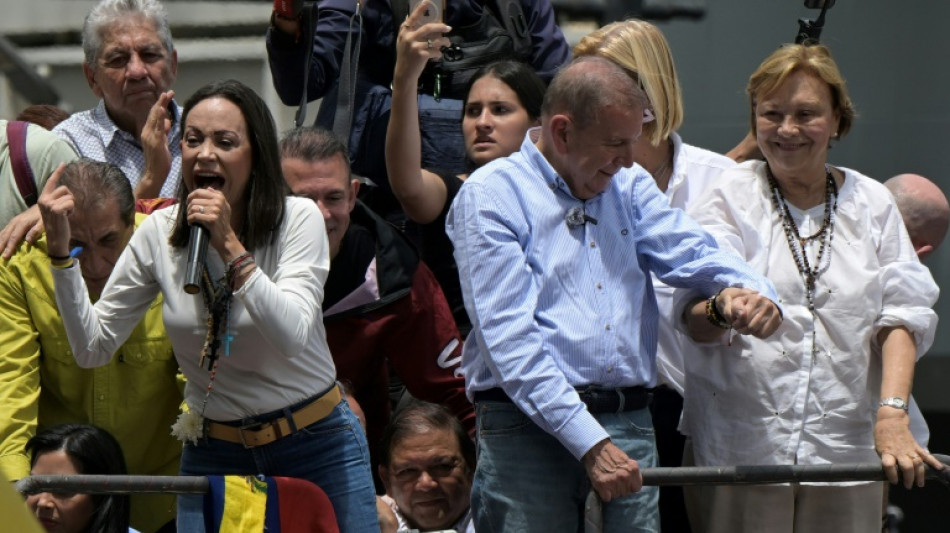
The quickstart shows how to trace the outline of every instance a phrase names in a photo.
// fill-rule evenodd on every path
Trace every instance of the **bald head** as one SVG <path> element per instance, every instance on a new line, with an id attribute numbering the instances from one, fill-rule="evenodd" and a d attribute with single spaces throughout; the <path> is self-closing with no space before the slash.
<path id="1" fill-rule="evenodd" d="M 598 120 L 600 113 L 611 107 L 641 110 L 649 105 L 648 97 L 633 77 L 625 70 L 609 60 L 594 56 L 585 56 L 574 60 L 558 72 L 545 94 L 542 106 L 542 120 L 557 114 L 568 114 L 580 128 L 584 128 Z"/>
<path id="2" fill-rule="evenodd" d="M 887 180 L 884 184 L 891 192 L 895 199 L 911 239 L 919 258 L 923 259 L 936 250 L 944 239 L 950 225 L 950 204 L 942 191 L 933 182 L 922 176 L 914 174 L 901 174 Z"/>

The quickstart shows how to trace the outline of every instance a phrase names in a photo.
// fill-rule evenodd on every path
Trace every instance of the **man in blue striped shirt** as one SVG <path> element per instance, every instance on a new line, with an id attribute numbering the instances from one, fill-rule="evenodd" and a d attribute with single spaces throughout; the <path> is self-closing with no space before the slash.
<path id="1" fill-rule="evenodd" d="M 650 273 L 672 286 L 687 288 L 683 302 L 694 296 L 708 299 L 705 316 L 690 311 L 688 328 L 699 328 L 700 336 L 714 341 L 730 327 L 740 334 L 771 335 L 782 321 L 773 285 L 735 256 L 718 250 L 715 240 L 679 210 L 671 208 L 647 171 L 633 165 L 633 146 L 638 140 L 648 99 L 634 78 L 609 61 L 590 57 L 576 60 L 558 74 L 544 99 L 541 127 L 529 131 L 520 152 L 481 167 L 464 184 L 448 216 L 447 231 L 454 243 L 466 307 L 475 325 L 462 353 L 467 395 L 476 403 L 479 449 L 472 499 L 476 531 L 577 531 L 586 493 L 593 487 L 604 501 L 604 531 L 658 531 L 657 490 L 643 487 L 639 468 L 657 464 L 647 389 L 656 383 L 657 308 Z"/>

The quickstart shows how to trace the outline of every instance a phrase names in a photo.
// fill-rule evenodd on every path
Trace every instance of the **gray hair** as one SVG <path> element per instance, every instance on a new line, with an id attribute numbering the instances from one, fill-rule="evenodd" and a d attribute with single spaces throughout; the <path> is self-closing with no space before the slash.
<path id="1" fill-rule="evenodd" d="M 316 126 L 301 126 L 293 129 L 285 133 L 279 144 L 281 159 L 299 159 L 310 163 L 327 160 L 337 156 L 341 157 L 344 162 L 348 175 L 350 171 L 350 165 L 347 150 L 337 135 L 330 131 Z"/>
<path id="2" fill-rule="evenodd" d="M 82 210 L 100 208 L 111 200 L 115 200 L 118 206 L 120 219 L 128 225 L 134 224 L 135 200 L 131 184 L 122 170 L 114 164 L 82 157 L 67 164 L 60 179 L 60 185 L 66 186 L 74 196 L 76 208 Z"/>
<path id="3" fill-rule="evenodd" d="M 95 68 L 97 59 L 101 51 L 103 31 L 117 21 L 135 16 L 140 16 L 153 23 L 159 38 L 170 55 L 174 49 L 173 42 L 165 8 L 158 0 L 101 0 L 89 13 L 85 18 L 82 31 L 82 43 L 85 64 Z"/>
<path id="4" fill-rule="evenodd" d="M 548 117 L 563 113 L 571 116 L 572 120 L 581 128 L 585 128 L 597 120 L 601 110 L 609 105 L 614 105 L 628 109 L 649 107 L 649 99 L 635 78 L 622 68 L 611 61 L 597 56 L 584 56 L 574 60 L 557 73 L 547 90 L 542 106 L 542 117 Z"/>

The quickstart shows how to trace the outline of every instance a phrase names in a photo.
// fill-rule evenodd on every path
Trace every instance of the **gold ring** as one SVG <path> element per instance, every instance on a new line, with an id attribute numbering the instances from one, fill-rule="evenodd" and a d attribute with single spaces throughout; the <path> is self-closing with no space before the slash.
<path id="1" fill-rule="evenodd" d="M 427 39 L 426 41 L 427 45 L 427 49 L 432 49 L 432 44 L 433 44 L 431 39 Z"/>

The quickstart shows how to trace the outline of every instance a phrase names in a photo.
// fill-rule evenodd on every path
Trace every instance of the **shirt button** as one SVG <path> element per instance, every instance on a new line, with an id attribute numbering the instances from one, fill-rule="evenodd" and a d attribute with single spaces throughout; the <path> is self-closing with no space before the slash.
<path id="1" fill-rule="evenodd" d="M 613 367 L 608 367 L 607 369 L 607 373 L 612 373 L 613 369 Z"/>
<path id="2" fill-rule="evenodd" d="M 105 399 L 105 395 L 101 394 L 100 394 L 98 398 L 100 401 L 104 401 Z"/>
<path id="3" fill-rule="evenodd" d="M 607 324 L 605 327 L 605 328 L 608 332 L 611 328 L 610 324 Z"/>
<path id="4" fill-rule="evenodd" d="M 602 284 L 597 282 L 596 287 L 598 290 L 602 289 Z"/>
<path id="5" fill-rule="evenodd" d="M 591 241 L 590 244 L 590 248 L 595 248 L 595 242 Z"/>
<path id="6" fill-rule="evenodd" d="M 626 229 L 622 229 L 620 234 L 626 236 L 628 234 L 628 230 Z"/>

